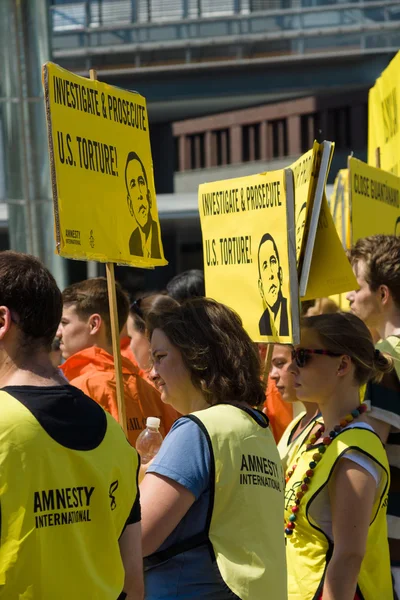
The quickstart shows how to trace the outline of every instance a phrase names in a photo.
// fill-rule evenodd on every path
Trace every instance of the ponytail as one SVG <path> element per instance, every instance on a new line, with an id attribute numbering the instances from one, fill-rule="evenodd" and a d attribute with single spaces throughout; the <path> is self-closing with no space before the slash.
<path id="1" fill-rule="evenodd" d="M 374 354 L 372 370 L 370 380 L 376 383 L 380 382 L 385 374 L 390 372 L 393 368 L 394 364 L 392 357 L 386 353 L 382 353 L 379 349 L 375 349 Z"/>

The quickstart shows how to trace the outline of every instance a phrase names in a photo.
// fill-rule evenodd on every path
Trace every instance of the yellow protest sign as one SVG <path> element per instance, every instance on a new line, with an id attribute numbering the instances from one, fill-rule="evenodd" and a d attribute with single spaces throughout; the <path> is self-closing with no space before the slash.
<path id="1" fill-rule="evenodd" d="M 400 140 L 400 53 L 399 51 L 379 78 L 369 92 L 368 109 L 368 164 L 379 167 L 400 177 L 400 158 L 399 154 Z M 379 147 L 380 155 L 380 165 L 376 165 L 376 151 Z"/>
<path id="2" fill-rule="evenodd" d="M 299 310 L 294 217 L 293 176 L 291 169 L 199 185 L 199 209 L 202 229 L 206 291 L 208 296 L 231 307 L 241 316 L 244 326 L 254 341 L 265 342 L 297 343 L 299 339 Z"/>
<path id="3" fill-rule="evenodd" d="M 347 168 L 339 171 L 334 183 L 334 187 L 330 202 L 330 208 L 337 232 L 344 248 L 350 248 L 351 244 L 351 224 L 350 220 L 351 216 L 350 206 L 349 183 L 349 176 Z"/>
<path id="4" fill-rule="evenodd" d="M 45 94 L 55 218 L 56 250 L 61 256 L 84 260 L 93 260 L 149 268 L 166 264 L 163 251 L 155 193 L 146 101 L 141 95 L 125 91 L 101 82 L 79 77 L 50 62 L 43 66 L 43 81 Z"/>
<path id="5" fill-rule="evenodd" d="M 321 158 L 322 153 L 322 149 L 319 143 L 314 141 L 313 148 L 303 155 L 294 163 L 289 168 L 293 171 L 295 192 L 295 213 L 296 235 L 296 255 L 297 265 L 299 266 L 304 248 L 304 243 L 307 233 L 307 225 L 309 218 L 310 209 L 312 205 Z"/>
<path id="6" fill-rule="evenodd" d="M 310 300 L 318 298 L 327 297 L 344 292 L 347 292 L 357 288 L 357 283 L 351 267 L 336 230 L 324 191 L 323 199 L 318 222 L 307 289 L 305 295 L 300 298 L 303 300 Z"/>
<path id="7" fill-rule="evenodd" d="M 352 221 L 352 242 L 354 243 L 360 238 L 376 234 L 400 234 L 400 178 L 383 170 L 368 165 L 352 157 L 348 160 L 350 181 Z"/>

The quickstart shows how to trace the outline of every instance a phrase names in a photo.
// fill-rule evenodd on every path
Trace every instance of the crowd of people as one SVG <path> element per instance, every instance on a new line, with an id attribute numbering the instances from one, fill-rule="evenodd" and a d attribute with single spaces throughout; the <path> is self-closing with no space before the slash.
<path id="1" fill-rule="evenodd" d="M 96 599 L 103 600 L 165 600 L 197 598 L 216 600 L 396 600 L 400 593 L 400 237 L 379 235 L 359 240 L 348 253 L 359 288 L 348 293 L 349 311 L 341 312 L 330 299 L 319 299 L 302 307 L 301 342 L 295 346 L 275 344 L 270 364 L 266 364 L 266 347 L 252 342 L 236 312 L 206 296 L 202 271 L 183 272 L 157 293 L 138 295 L 132 302 L 120 285 L 116 285 L 121 347 L 127 438 L 119 425 L 106 279 L 96 278 L 70 285 L 62 293 L 48 270 L 34 257 L 10 251 L 0 252 L 0 396 L 3 417 L 0 424 L 0 597 L 12 600 Z M 159 417 L 164 441 L 154 459 L 142 466 L 134 446 L 149 417 Z"/>

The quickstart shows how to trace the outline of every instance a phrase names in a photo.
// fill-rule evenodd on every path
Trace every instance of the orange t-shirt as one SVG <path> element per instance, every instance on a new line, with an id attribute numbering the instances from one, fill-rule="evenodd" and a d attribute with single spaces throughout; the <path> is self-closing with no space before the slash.
<path id="1" fill-rule="evenodd" d="M 103 349 L 96 347 L 91 347 L 75 354 L 65 361 L 61 368 L 65 376 L 71 384 L 77 387 L 97 402 L 118 421 L 118 414 L 114 365 L 113 357 Z M 164 438 L 179 415 L 173 407 L 162 402 L 158 391 L 139 375 L 139 369 L 122 355 L 122 367 L 128 436 L 130 443 L 134 446 L 138 436 L 145 427 L 147 417 L 153 416 L 161 418 L 160 431 Z"/>
<path id="2" fill-rule="evenodd" d="M 270 424 L 276 443 L 278 443 L 284 432 L 289 424 L 293 419 L 293 409 L 292 405 L 283 401 L 281 395 L 276 387 L 275 381 L 269 377 L 268 382 L 263 412 L 267 415 L 270 421 Z"/>

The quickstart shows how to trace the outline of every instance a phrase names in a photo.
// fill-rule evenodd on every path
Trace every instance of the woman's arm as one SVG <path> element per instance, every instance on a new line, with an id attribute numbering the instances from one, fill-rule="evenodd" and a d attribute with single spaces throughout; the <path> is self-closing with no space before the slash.
<path id="1" fill-rule="evenodd" d="M 323 600 L 354 600 L 359 572 L 365 552 L 368 533 L 376 491 L 376 482 L 373 476 L 364 468 L 348 459 L 341 459 L 336 467 L 334 476 L 329 485 L 329 492 L 331 507 L 334 544 L 334 551 L 326 573 L 322 596 Z"/>
<path id="2" fill-rule="evenodd" d="M 124 591 L 127 595 L 127 600 L 143 600 L 144 596 L 143 566 L 141 542 L 141 527 L 140 522 L 128 525 L 125 529 L 119 541 L 120 551 L 125 571 Z"/>
<path id="3" fill-rule="evenodd" d="M 146 474 L 140 486 L 141 512 L 142 516 L 142 540 L 143 556 L 147 556 L 155 552 L 173 531 L 195 501 L 195 497 L 193 493 L 180 484 L 165 476 L 150 472 Z"/>

